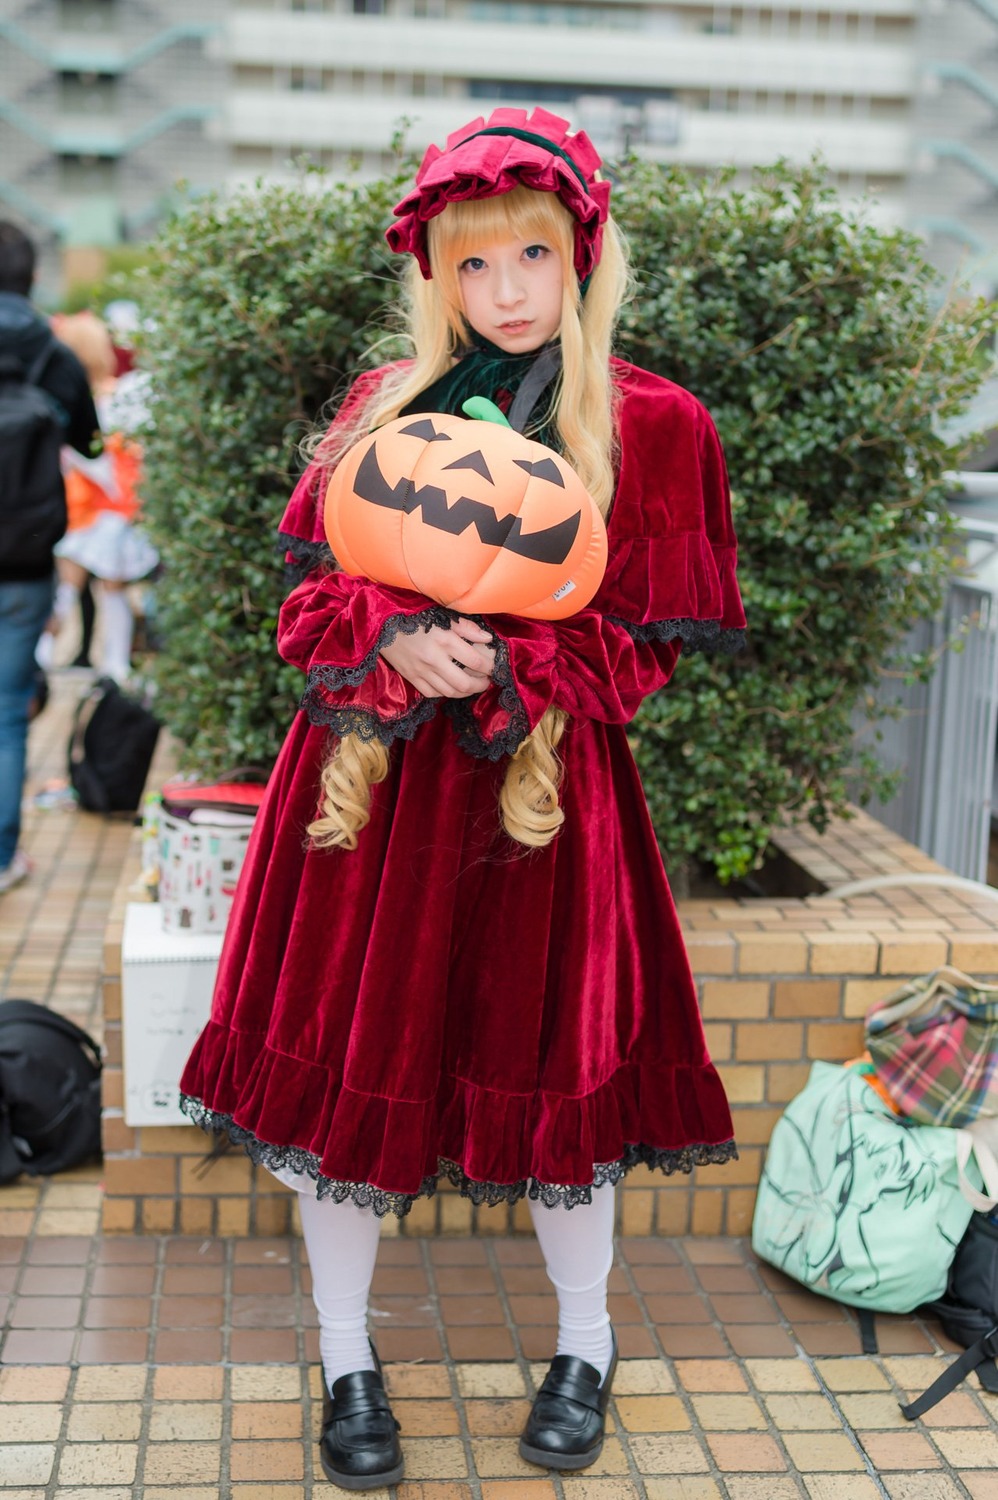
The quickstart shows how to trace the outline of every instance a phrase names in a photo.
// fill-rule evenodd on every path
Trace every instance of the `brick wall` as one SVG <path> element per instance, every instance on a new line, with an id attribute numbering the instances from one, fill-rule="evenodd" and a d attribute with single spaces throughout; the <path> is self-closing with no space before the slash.
<path id="1" fill-rule="evenodd" d="M 668 1179 L 641 1166 L 630 1173 L 618 1195 L 621 1229 L 624 1234 L 743 1234 L 748 1231 L 766 1143 L 781 1108 L 804 1085 L 812 1059 L 845 1060 L 862 1051 L 863 1015 L 869 1004 L 913 976 L 948 962 L 976 976 L 998 976 L 998 903 L 977 892 L 916 884 L 895 886 L 842 900 L 819 894 L 803 898 L 685 902 L 680 910 L 710 1048 L 731 1100 L 740 1159 Z M 137 841 L 111 916 L 105 942 L 105 1228 L 111 1232 L 172 1232 L 239 1235 L 284 1233 L 292 1223 L 293 1195 L 234 1150 L 205 1172 L 200 1169 L 206 1138 L 193 1127 L 129 1129 L 122 1115 L 120 943 L 125 900 L 136 899 Z M 941 866 L 861 812 L 819 836 L 810 829 L 790 829 L 776 841 L 811 889 L 881 876 L 946 875 Z M 404 1223 L 387 1219 L 386 1231 L 407 1234 L 496 1234 L 531 1229 L 527 1207 L 476 1209 L 447 1185 L 434 1199 L 418 1201 Z"/>

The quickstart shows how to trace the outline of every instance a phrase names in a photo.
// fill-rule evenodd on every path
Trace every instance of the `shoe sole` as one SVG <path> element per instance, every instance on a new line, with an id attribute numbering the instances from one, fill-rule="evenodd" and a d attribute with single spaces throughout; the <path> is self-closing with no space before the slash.
<path id="1" fill-rule="evenodd" d="M 390 1470 L 368 1475 L 350 1475 L 334 1469 L 327 1461 L 320 1447 L 320 1461 L 326 1477 L 337 1486 L 348 1490 L 359 1491 L 376 1489 L 396 1484 L 401 1480 L 404 1470 L 404 1460 Z"/>
<path id="2" fill-rule="evenodd" d="M 603 1441 L 597 1447 L 582 1454 L 554 1453 L 534 1447 L 521 1440 L 519 1444 L 520 1457 L 531 1463 L 546 1468 L 570 1471 L 578 1470 L 588 1467 L 598 1459 L 602 1451 Z"/>

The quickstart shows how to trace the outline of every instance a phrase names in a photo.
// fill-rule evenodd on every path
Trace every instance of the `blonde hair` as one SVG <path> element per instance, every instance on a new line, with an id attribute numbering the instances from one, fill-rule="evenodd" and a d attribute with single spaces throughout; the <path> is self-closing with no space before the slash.
<path id="1" fill-rule="evenodd" d="M 85 310 L 75 314 L 57 314 L 51 319 L 52 329 L 57 339 L 73 351 L 83 366 L 91 389 L 99 393 L 115 380 L 116 362 L 112 341 L 106 325 L 95 313 Z"/>
<path id="2" fill-rule="evenodd" d="M 555 194 L 518 187 L 498 197 L 452 203 L 427 226 L 433 278 L 425 281 L 414 258 L 403 283 L 403 310 L 413 351 L 413 361 L 390 372 L 350 422 L 334 426 L 313 448 L 311 457 L 329 467 L 362 436 L 397 417 L 408 403 L 453 367 L 454 359 L 469 346 L 469 329 L 462 310 L 458 271 L 459 263 L 476 249 L 508 238 L 545 240 L 561 255 L 564 279 L 561 325 L 562 368 L 554 406 L 554 425 L 561 448 L 606 517 L 613 497 L 615 424 L 609 361 L 615 319 L 630 285 L 624 245 L 613 220 L 606 221 L 601 255 L 583 299 L 574 267 L 574 219 Z M 552 707 L 511 756 L 499 799 L 502 824 L 511 838 L 528 847 L 545 847 L 565 820 L 558 794 L 563 766 L 557 752 L 567 724 L 567 714 Z M 370 819 L 371 786 L 387 778 L 390 756 L 381 743 L 350 734 L 341 737 L 321 774 L 322 813 L 307 829 L 316 847 L 357 848 L 359 832 Z"/>

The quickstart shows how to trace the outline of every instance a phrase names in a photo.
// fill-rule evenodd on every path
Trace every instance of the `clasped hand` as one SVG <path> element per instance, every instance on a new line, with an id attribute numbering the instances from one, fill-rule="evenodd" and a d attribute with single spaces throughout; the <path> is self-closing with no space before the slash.
<path id="1" fill-rule="evenodd" d="M 391 644 L 381 649 L 381 657 L 425 697 L 465 698 L 481 692 L 489 686 L 495 662 L 495 652 L 490 634 L 468 618 L 458 617 L 447 630 L 438 626 L 410 635 L 399 634 Z"/>

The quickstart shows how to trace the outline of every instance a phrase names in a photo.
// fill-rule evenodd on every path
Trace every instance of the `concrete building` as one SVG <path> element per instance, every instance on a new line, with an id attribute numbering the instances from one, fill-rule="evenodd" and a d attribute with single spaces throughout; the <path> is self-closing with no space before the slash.
<path id="1" fill-rule="evenodd" d="M 409 120 L 407 141 L 417 149 L 467 118 L 505 102 L 544 103 L 584 126 L 610 157 L 628 147 L 701 170 L 728 161 L 744 171 L 782 155 L 801 160 L 820 150 L 845 195 L 873 195 L 877 217 L 924 231 L 940 264 L 970 266 L 987 279 L 998 245 L 998 0 L 773 0 L 765 6 L 690 0 L 93 0 L 0 0 L 0 208 L 52 240 L 94 244 L 145 235 L 180 177 L 196 190 L 287 173 L 302 154 L 336 171 L 381 169 L 400 120 Z"/>

